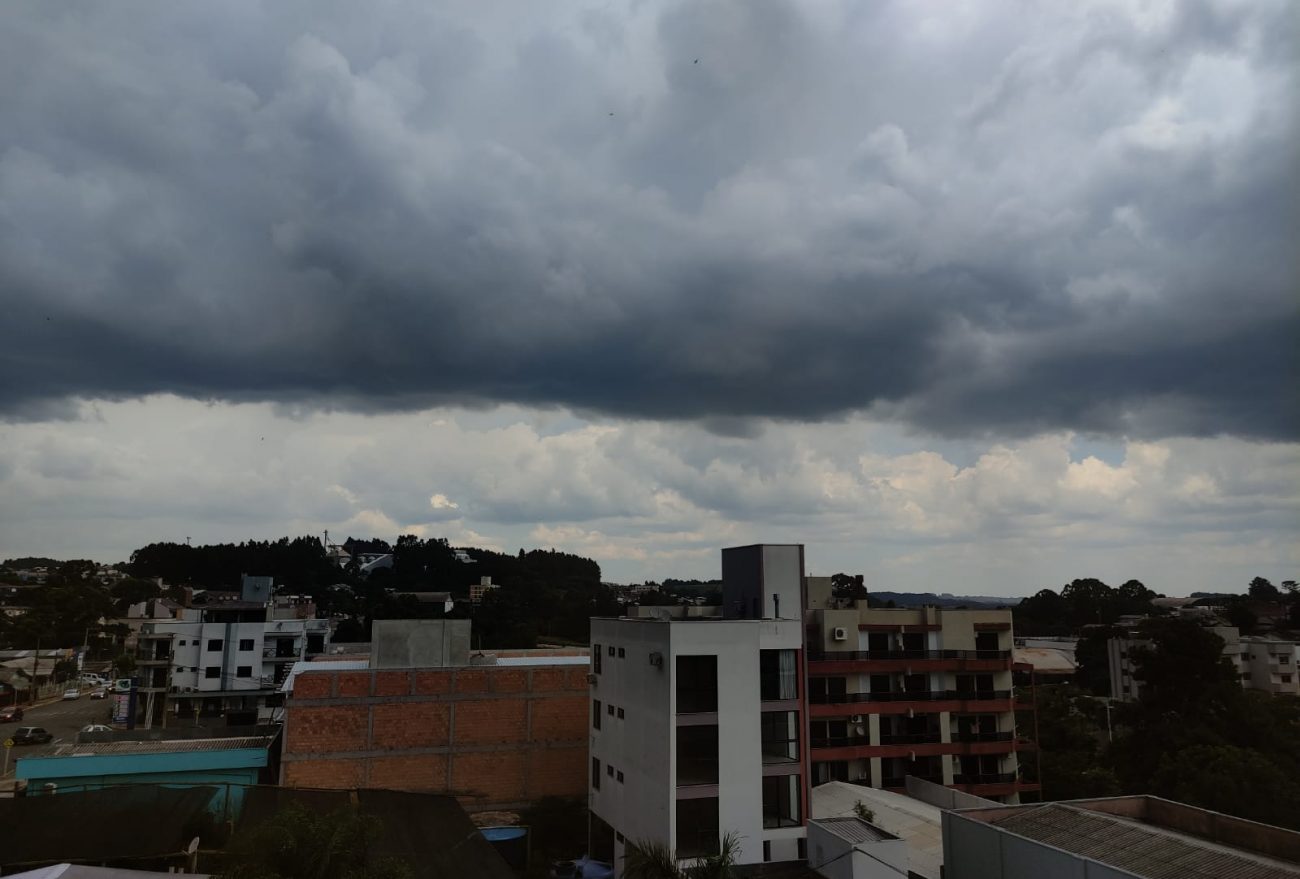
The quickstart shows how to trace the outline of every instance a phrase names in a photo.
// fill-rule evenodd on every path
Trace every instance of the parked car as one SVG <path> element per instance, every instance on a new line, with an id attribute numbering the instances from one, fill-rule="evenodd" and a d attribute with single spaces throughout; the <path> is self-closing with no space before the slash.
<path id="1" fill-rule="evenodd" d="M 89 697 L 91 699 L 106 699 L 107 691 L 102 686 L 90 692 Z"/>
<path id="2" fill-rule="evenodd" d="M 81 694 L 79 689 L 74 687 L 65 690 L 62 696 L 62 700 L 75 700 L 79 699 Z"/>
<path id="3" fill-rule="evenodd" d="M 47 743 L 53 740 L 53 735 L 43 728 L 39 727 L 20 727 L 10 737 L 16 745 L 40 744 Z"/>
<path id="4" fill-rule="evenodd" d="M 24 715 L 22 707 L 18 706 L 9 706 L 0 709 L 0 722 L 14 722 L 22 720 Z"/>

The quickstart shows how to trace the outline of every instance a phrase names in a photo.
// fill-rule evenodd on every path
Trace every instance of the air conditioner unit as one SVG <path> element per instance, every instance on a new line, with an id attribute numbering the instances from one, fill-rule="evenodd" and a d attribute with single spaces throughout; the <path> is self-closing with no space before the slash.
<path id="1" fill-rule="evenodd" d="M 657 668 L 663 668 L 663 655 L 659 652 L 652 652 L 649 656 L 650 665 Z"/>
<path id="2" fill-rule="evenodd" d="M 861 724 L 864 718 L 860 715 L 855 715 L 851 717 L 850 722 L 856 724 Z"/>
<path id="3" fill-rule="evenodd" d="M 846 641 L 848 638 L 847 628 L 843 627 L 834 627 L 832 633 L 833 640 L 838 641 Z"/>

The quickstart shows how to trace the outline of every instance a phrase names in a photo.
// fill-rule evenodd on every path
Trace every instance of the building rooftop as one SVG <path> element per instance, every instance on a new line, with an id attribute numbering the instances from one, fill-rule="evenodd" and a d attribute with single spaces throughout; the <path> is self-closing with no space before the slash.
<path id="1" fill-rule="evenodd" d="M 1300 865 L 1293 858 L 1300 855 L 1300 834 L 1153 797 L 1121 797 L 1110 799 L 1051 803 L 959 811 L 951 814 L 995 825 L 1004 831 L 1148 879 L 1294 879 L 1300 875 Z"/>
<path id="2" fill-rule="evenodd" d="M 818 825 L 825 828 L 847 842 L 854 844 L 896 839 L 897 837 L 855 816 L 818 819 L 811 819 Z"/>
<path id="3" fill-rule="evenodd" d="M 49 756 L 62 757 L 125 755 L 251 749 L 255 748 L 262 749 L 269 747 L 273 740 L 274 736 L 254 736 L 248 737 L 160 740 L 156 741 L 125 741 L 58 745 Z"/>
<path id="4" fill-rule="evenodd" d="M 928 879 L 939 879 L 943 862 L 943 842 L 941 820 L 941 810 L 937 807 L 905 795 L 843 782 L 831 782 L 811 788 L 811 814 L 813 819 L 823 821 L 856 816 L 855 806 L 859 801 L 873 812 L 871 824 L 903 840 L 908 845 L 909 871 Z"/>
<path id="5" fill-rule="evenodd" d="M 1031 666 L 1036 673 L 1045 674 L 1073 674 L 1078 669 L 1075 661 L 1065 650 L 1045 647 L 1016 647 L 1013 651 L 1013 661 L 1017 664 L 1026 664 Z"/>
<path id="6" fill-rule="evenodd" d="M 370 668 L 369 657 L 357 659 L 331 659 L 319 658 L 307 661 L 301 660 L 294 662 L 289 672 L 280 686 L 280 691 L 286 693 L 293 693 L 295 679 L 302 673 L 365 670 Z"/>

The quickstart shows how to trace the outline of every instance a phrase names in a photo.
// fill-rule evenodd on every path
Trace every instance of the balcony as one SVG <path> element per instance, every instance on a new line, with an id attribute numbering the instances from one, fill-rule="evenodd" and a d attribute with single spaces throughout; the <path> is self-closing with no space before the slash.
<path id="1" fill-rule="evenodd" d="M 1009 731 L 1003 732 L 978 732 L 960 733 L 954 737 L 953 741 L 974 743 L 977 742 L 1007 742 L 1011 741 L 1013 737 L 1013 733 Z"/>
<path id="2" fill-rule="evenodd" d="M 1002 671 L 1011 669 L 1011 652 L 1004 650 L 899 650 L 849 651 L 814 651 L 809 653 L 809 675 L 828 675 L 874 671 L 883 672 L 909 670 L 919 673 L 929 671 Z"/>
<path id="3" fill-rule="evenodd" d="M 136 654 L 136 663 L 141 666 L 169 664 L 173 658 L 174 654 L 171 650 L 161 653 L 154 651 L 143 651 Z"/>
<path id="4" fill-rule="evenodd" d="M 933 713 L 938 712 L 998 713 L 1011 711 L 1011 691 L 937 691 L 919 690 L 872 693 L 811 694 L 809 714 L 813 717 L 839 717 L 848 714 L 904 714 L 911 710 Z"/>

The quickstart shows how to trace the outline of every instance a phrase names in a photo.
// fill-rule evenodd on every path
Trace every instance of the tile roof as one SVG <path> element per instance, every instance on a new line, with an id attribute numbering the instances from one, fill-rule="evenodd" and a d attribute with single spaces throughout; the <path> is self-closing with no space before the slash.
<path id="1" fill-rule="evenodd" d="M 1126 819 L 1075 807 L 1055 803 L 1032 808 L 1017 809 L 1002 816 L 991 818 L 990 822 L 1010 832 L 1149 879 L 1294 879 L 1300 875 L 1300 865 L 1293 866 L 1242 851 Z"/>

